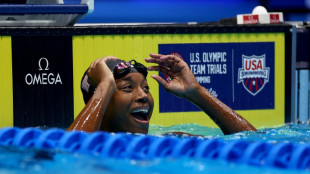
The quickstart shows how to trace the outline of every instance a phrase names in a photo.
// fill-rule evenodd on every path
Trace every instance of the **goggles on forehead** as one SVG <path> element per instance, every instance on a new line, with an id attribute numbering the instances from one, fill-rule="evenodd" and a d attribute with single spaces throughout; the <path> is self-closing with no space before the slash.
<path id="1" fill-rule="evenodd" d="M 139 63 L 134 60 L 130 60 L 129 62 L 122 62 L 116 65 L 113 71 L 113 74 L 115 78 L 119 78 L 126 75 L 127 74 L 131 72 L 138 72 L 143 74 L 145 78 L 147 75 L 147 68 L 143 65 Z"/>

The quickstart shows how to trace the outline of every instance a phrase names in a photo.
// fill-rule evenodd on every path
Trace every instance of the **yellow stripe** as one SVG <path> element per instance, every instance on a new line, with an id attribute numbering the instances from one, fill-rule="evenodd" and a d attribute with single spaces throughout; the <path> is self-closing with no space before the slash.
<path id="1" fill-rule="evenodd" d="M 115 35 L 113 38 L 113 55 L 121 59 L 124 59 L 124 57 L 128 57 L 126 56 L 128 55 L 124 56 L 124 45 L 123 36 L 119 35 Z"/>
<path id="2" fill-rule="evenodd" d="M 11 37 L 9 36 L 1 36 L 0 39 L 0 65 L 1 69 L 0 82 L 0 113 L 2 118 L 0 120 L 0 127 L 3 128 L 1 127 L 13 126 L 13 85 L 12 64 L 11 43 Z"/>
<path id="3" fill-rule="evenodd" d="M 132 59 L 134 56 L 134 45 L 132 44 L 133 42 L 133 37 L 135 36 L 131 35 L 126 35 L 124 36 L 123 37 L 123 51 L 124 53 L 122 59 L 129 58 L 127 59 Z"/>
<path id="4" fill-rule="evenodd" d="M 114 40 L 114 36 L 112 35 L 108 35 L 104 36 L 95 36 L 98 37 L 103 37 L 103 44 L 102 48 L 101 48 L 103 52 L 102 56 L 99 57 L 102 57 L 107 56 L 114 55 L 114 43 L 113 45 Z M 98 50 L 93 50 L 96 51 Z"/>
<path id="5" fill-rule="evenodd" d="M 84 63 L 84 56 L 83 37 L 73 37 L 73 46 L 73 79 L 74 99 L 74 116 L 75 118 L 84 106 L 84 104 L 82 96 L 80 89 L 80 81 L 82 76 L 84 72 L 81 70 L 85 69 L 86 63 Z"/>
<path id="6" fill-rule="evenodd" d="M 103 53 L 104 55 L 104 50 L 102 49 L 103 47 L 104 41 L 103 37 L 93 37 L 93 39 L 94 45 L 93 43 L 94 48 L 92 49 L 96 50 L 98 50 L 93 52 L 93 57 L 98 57 L 96 58 L 102 57 Z M 90 57 L 88 58 L 92 60 Z M 89 62 L 87 61 L 87 63 L 91 63 Z"/>

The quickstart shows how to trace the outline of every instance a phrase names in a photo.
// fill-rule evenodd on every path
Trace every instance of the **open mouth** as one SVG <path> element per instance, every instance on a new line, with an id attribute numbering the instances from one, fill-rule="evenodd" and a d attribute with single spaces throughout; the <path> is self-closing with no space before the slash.
<path id="1" fill-rule="evenodd" d="M 136 121 L 140 123 L 145 123 L 143 124 L 149 123 L 149 119 L 148 117 L 149 113 L 149 109 L 143 108 L 139 109 L 135 109 L 131 111 L 131 114 Z"/>

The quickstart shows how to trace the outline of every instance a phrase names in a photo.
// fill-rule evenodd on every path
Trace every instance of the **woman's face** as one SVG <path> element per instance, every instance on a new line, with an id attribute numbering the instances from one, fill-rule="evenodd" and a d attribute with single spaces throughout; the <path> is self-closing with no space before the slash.
<path id="1" fill-rule="evenodd" d="M 135 73 L 130 73 L 123 77 L 115 80 L 117 89 L 112 97 L 107 109 L 103 118 L 101 129 L 104 130 L 114 132 L 121 132 L 144 133 L 148 133 L 149 123 L 152 114 L 154 103 L 152 96 L 149 91 L 149 87 L 147 81 L 141 73 Z"/>

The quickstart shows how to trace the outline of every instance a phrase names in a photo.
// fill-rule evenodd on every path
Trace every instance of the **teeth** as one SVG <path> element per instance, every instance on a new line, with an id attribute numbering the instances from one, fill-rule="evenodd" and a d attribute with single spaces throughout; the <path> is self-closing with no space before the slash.
<path id="1" fill-rule="evenodd" d="M 148 109 L 136 109 L 131 112 L 132 113 L 138 113 L 147 114 L 148 113 Z"/>

